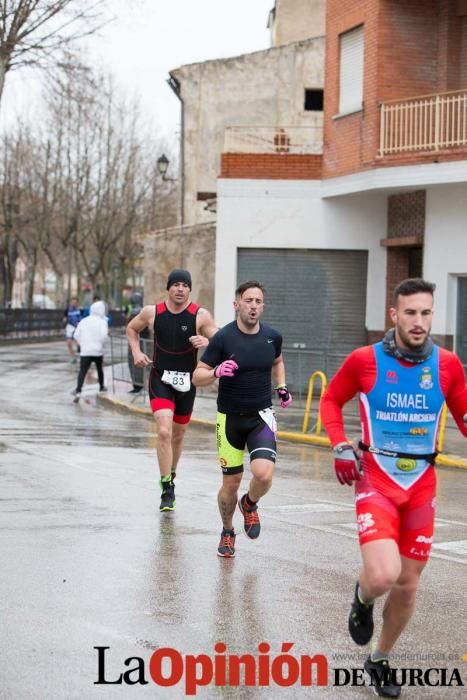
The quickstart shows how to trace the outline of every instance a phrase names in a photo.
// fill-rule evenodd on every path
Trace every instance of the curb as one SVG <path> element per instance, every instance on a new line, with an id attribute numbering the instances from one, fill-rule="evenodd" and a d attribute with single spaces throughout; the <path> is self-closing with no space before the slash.
<path id="1" fill-rule="evenodd" d="M 322 436 L 283 431 L 277 431 L 277 438 L 284 441 L 321 447 L 330 447 L 330 442 L 328 438 Z M 127 412 L 134 412 L 152 419 L 152 413 L 150 409 L 134 406 L 112 396 L 97 394 L 98 401 L 108 403 L 120 410 Z M 459 469 L 467 470 L 467 460 L 455 455 L 443 454 L 439 454 L 436 459 L 437 466 L 444 466 Z M 201 427 L 213 428 L 217 425 L 215 421 L 193 417 L 190 421 L 191 424 Z"/>

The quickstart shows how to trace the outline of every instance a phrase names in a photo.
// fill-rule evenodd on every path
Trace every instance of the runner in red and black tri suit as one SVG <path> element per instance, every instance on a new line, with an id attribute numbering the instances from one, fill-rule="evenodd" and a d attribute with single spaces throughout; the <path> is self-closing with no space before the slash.
<path id="1" fill-rule="evenodd" d="M 458 356 L 434 344 L 430 337 L 432 321 L 434 284 L 421 279 L 407 279 L 396 286 L 391 317 L 395 327 L 388 332 L 382 342 L 353 351 L 332 379 L 321 401 L 320 414 L 334 450 L 336 476 L 341 484 L 355 484 L 355 499 L 361 552 L 363 563 L 348 621 L 350 635 L 357 644 L 366 645 L 373 635 L 373 607 L 375 599 L 388 593 L 384 608 L 382 630 L 375 649 L 365 662 L 365 668 L 377 681 L 373 687 L 380 697 L 400 697 L 400 687 L 391 680 L 388 656 L 413 613 L 419 580 L 430 554 L 434 528 L 436 481 L 434 466 L 441 413 L 445 401 L 461 431 L 467 438 L 467 391 L 464 372 Z M 362 433 L 358 448 L 348 443 L 344 430 L 342 407 L 359 392 Z"/>
<path id="2" fill-rule="evenodd" d="M 217 330 L 211 313 L 189 300 L 192 285 L 190 272 L 176 268 L 169 275 L 167 283 L 168 298 L 155 306 L 145 306 L 141 311 L 127 326 L 127 334 L 135 365 L 140 368 L 153 364 L 149 380 L 150 403 L 158 429 L 157 454 L 161 479 L 161 511 L 174 510 L 175 506 L 174 479 L 183 444 L 184 435 L 192 413 L 196 390 L 191 380 L 196 365 L 198 349 L 205 346 Z M 140 348 L 139 334 L 146 326 L 154 330 L 154 353 L 152 361 Z"/>

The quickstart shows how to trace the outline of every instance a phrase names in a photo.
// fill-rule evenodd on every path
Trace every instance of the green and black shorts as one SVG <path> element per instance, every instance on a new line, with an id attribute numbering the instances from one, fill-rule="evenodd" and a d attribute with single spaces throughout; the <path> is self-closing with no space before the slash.
<path id="1" fill-rule="evenodd" d="M 273 409 L 267 409 L 262 412 L 264 419 L 258 411 L 247 413 L 217 413 L 216 424 L 217 446 L 219 460 L 221 468 L 224 474 L 237 474 L 243 472 L 244 451 L 247 446 L 251 462 L 255 459 L 265 459 L 275 463 L 276 455 L 275 418 Z"/>

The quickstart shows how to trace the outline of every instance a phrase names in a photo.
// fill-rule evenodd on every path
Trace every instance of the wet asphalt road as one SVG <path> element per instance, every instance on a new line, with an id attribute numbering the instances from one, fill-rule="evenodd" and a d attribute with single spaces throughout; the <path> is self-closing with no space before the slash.
<path id="1" fill-rule="evenodd" d="M 1 422 L 0 427 L 0 549 L 1 663 L 0 698 L 185 698 L 184 683 L 162 689 L 150 679 L 149 660 L 155 648 L 170 647 L 185 655 L 205 654 L 213 659 L 215 642 L 224 642 L 230 655 L 252 654 L 257 662 L 259 642 L 270 644 L 270 661 L 280 654 L 282 642 L 294 642 L 291 654 L 297 659 L 302 655 L 324 654 L 329 662 L 329 687 L 279 686 L 226 688 L 209 685 L 198 688 L 197 698 L 374 698 L 370 688 L 332 686 L 335 667 L 361 667 L 368 650 L 355 647 L 346 633 L 346 618 L 359 563 L 351 491 L 335 483 L 328 451 L 282 443 L 273 488 L 261 505 L 263 533 L 256 543 L 239 534 L 236 560 L 223 560 L 215 556 L 220 529 L 216 500 L 220 477 L 216 464 L 214 437 L 210 430 L 190 428 L 177 482 L 177 511 L 160 515 L 152 422 L 140 416 L 121 414 L 95 402 L 96 385 L 86 385 L 83 402 L 74 406 L 70 396 L 77 368 L 68 364 L 63 342 L 0 347 Z M 438 527 L 434 555 L 422 578 L 417 613 L 397 647 L 398 667 L 457 668 L 467 684 L 466 655 L 467 472 L 439 469 Z M 98 678 L 98 646 L 106 647 L 105 678 L 108 682 L 144 662 L 146 685 L 94 685 Z M 403 698 L 462 698 L 465 687 L 403 689 Z M 141 677 L 136 670 L 128 678 L 133 681 Z M 237 531 L 242 523 L 236 512 Z M 130 656 L 144 660 L 126 662 Z"/>

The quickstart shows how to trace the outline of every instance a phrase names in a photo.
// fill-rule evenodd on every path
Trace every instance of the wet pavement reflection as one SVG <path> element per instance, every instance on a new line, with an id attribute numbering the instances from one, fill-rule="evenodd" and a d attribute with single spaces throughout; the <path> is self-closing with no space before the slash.
<path id="1" fill-rule="evenodd" d="M 182 656 L 204 654 L 214 660 L 216 643 L 225 645 L 225 654 L 259 656 L 258 645 L 268 643 L 271 663 L 286 642 L 293 643 L 292 656 L 325 654 L 330 667 L 361 667 L 368 650 L 354 647 L 347 635 L 346 620 L 359 560 L 351 491 L 336 484 L 328 450 L 281 443 L 273 488 L 261 504 L 262 538 L 252 543 L 241 531 L 241 516 L 236 513 L 237 555 L 233 561 L 215 556 L 221 527 L 215 499 L 220 482 L 213 430 L 190 428 L 176 481 L 177 508 L 174 513 L 159 514 L 154 424 L 142 416 L 122 414 L 96 403 L 96 385 L 85 386 L 85 400 L 77 406 L 70 401 L 77 368 L 67 364 L 64 343 L 0 347 L 2 394 L 0 434 L 0 554 L 0 597 L 4 632 L 1 640 L 3 676 L 0 698 L 129 698 L 184 698 L 183 684 L 160 689 L 149 679 L 150 654 L 162 647 L 178 650 Z M 465 679 L 465 578 L 467 561 L 466 474 L 446 469 L 439 471 L 438 524 L 433 558 L 423 576 L 417 612 L 396 650 L 401 654 L 425 653 L 433 656 L 432 666 L 460 667 Z M 199 689 L 197 698 L 331 698 L 366 698 L 372 690 L 362 687 L 263 687 L 216 687 L 213 681 Z M 137 663 L 124 660 L 137 657 L 144 661 L 147 685 L 94 684 L 98 677 L 98 653 L 94 647 L 107 647 L 105 677 L 111 682 Z M 411 698 L 461 698 L 460 688 L 437 688 L 433 695 L 425 688 L 406 689 Z M 427 661 L 404 664 L 428 668 Z M 248 471 L 241 487 L 247 488 Z"/>

